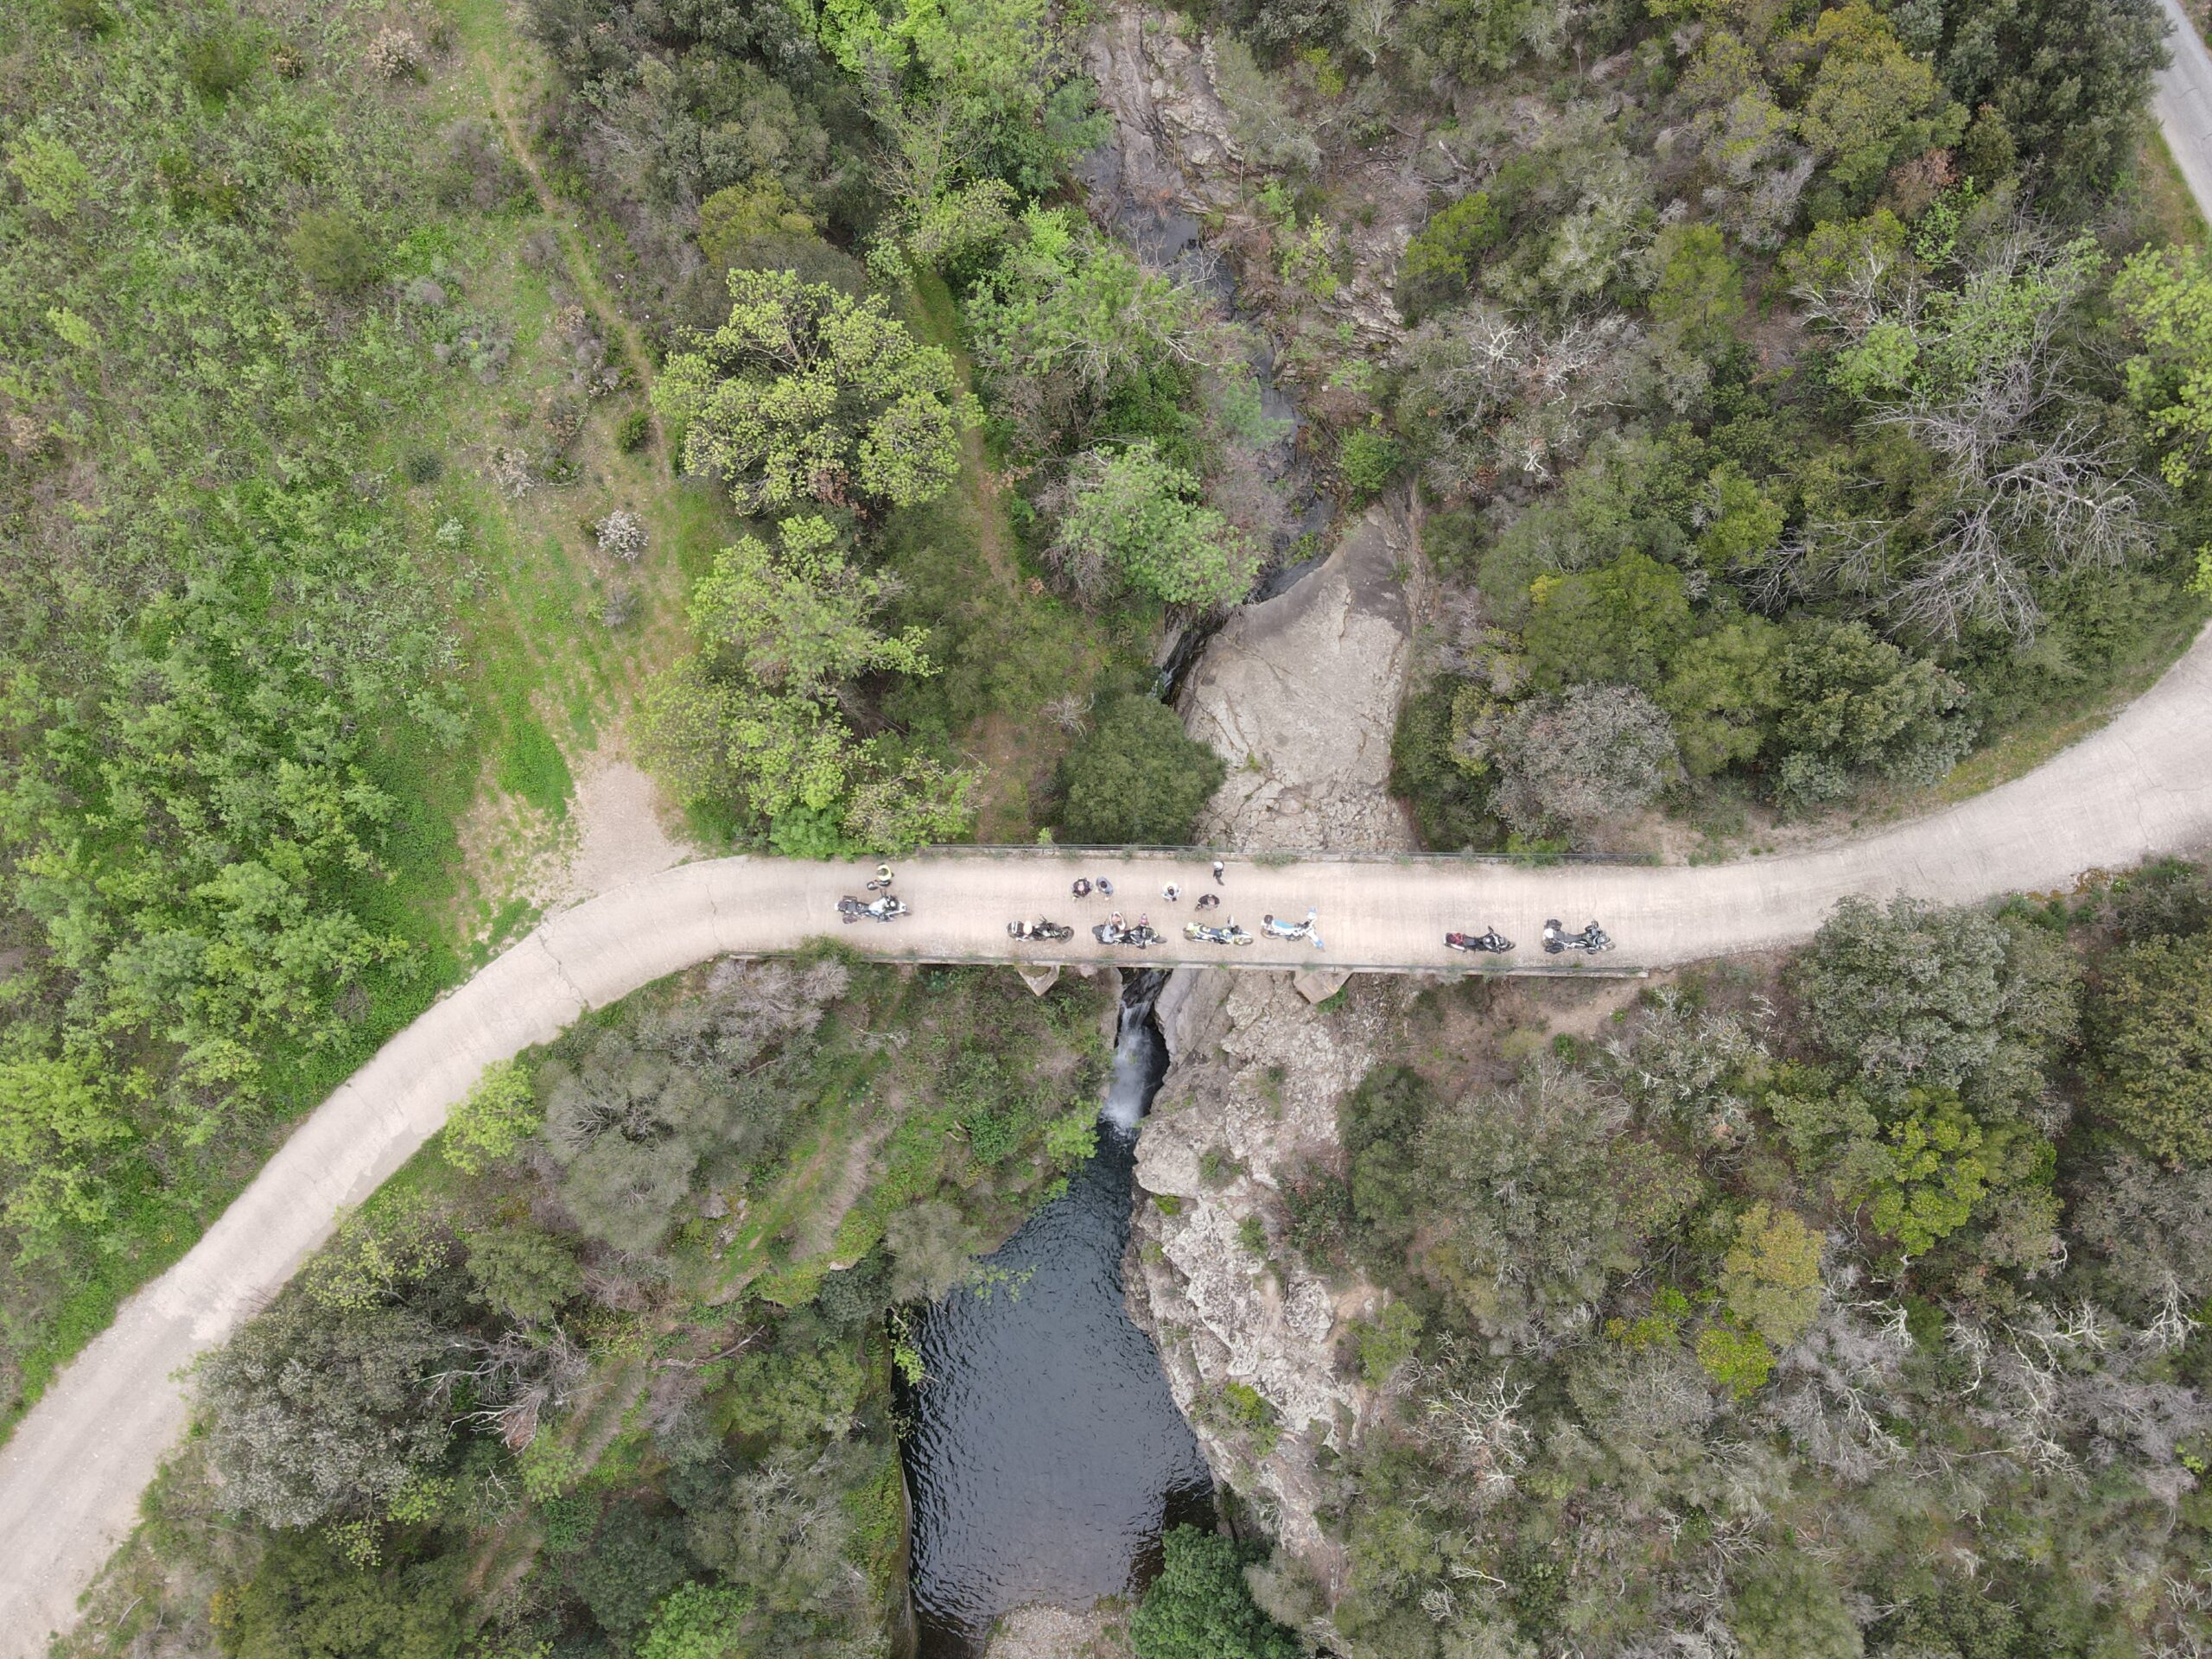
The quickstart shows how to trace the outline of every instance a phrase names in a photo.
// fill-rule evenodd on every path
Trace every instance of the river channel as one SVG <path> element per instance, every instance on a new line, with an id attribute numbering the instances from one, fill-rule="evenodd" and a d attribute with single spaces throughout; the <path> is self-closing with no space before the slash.
<path id="1" fill-rule="evenodd" d="M 1076 1607 L 1141 1588 L 1157 1568 L 1160 1535 L 1168 1525 L 1210 1521 L 1211 1487 L 1205 1461 L 1172 1397 L 1154 1343 L 1128 1319 L 1121 1268 L 1129 1235 L 1137 1123 L 1160 1086 L 1166 1059 L 1151 1007 L 1164 974 L 1133 975 L 1124 992 L 1112 1081 L 1101 1116 L 1098 1151 L 1072 1175 L 1066 1194 L 1041 1208 L 988 1262 L 1008 1281 L 982 1294 L 959 1288 L 921 1316 L 917 1332 L 927 1380 L 904 1398 L 911 1427 L 902 1446 L 912 1503 L 912 1583 L 923 1659 L 974 1659 L 997 1618 L 1031 1603 Z"/>

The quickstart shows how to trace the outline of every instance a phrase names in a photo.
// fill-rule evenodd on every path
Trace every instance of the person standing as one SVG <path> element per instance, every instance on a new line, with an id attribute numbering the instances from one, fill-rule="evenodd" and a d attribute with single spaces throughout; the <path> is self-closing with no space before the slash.
<path id="1" fill-rule="evenodd" d="M 1224 861 L 1217 859 L 1212 861 L 1211 869 L 1212 877 L 1217 886 L 1225 885 L 1225 865 Z"/>
<path id="2" fill-rule="evenodd" d="M 1180 890 L 1179 885 L 1172 881 L 1163 886 L 1162 894 L 1171 904 L 1179 901 Z"/>

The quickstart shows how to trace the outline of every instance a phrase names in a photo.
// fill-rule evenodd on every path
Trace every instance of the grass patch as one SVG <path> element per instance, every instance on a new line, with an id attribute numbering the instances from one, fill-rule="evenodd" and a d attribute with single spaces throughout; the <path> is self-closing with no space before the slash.
<path id="1" fill-rule="evenodd" d="M 511 706 L 507 715 L 506 734 L 494 774 L 499 787 L 556 819 L 564 818 L 574 791 L 574 779 L 567 760 L 550 733 L 525 707 Z"/>

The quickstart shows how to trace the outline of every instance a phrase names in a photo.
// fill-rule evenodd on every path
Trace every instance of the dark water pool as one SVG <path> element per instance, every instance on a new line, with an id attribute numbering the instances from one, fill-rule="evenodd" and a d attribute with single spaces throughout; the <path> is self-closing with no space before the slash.
<path id="1" fill-rule="evenodd" d="M 1188 1425 L 1175 1408 L 1154 1344 L 1127 1318 L 1120 1267 L 1130 1226 L 1135 1122 L 1156 1090 L 1166 1064 L 1149 1013 L 1157 976 L 1147 976 L 1125 1000 L 1115 1076 L 1095 1157 L 1073 1175 L 1066 1195 L 1041 1209 L 989 1261 L 1021 1282 L 983 1295 L 957 1290 L 916 1322 L 928 1381 L 905 1400 L 912 1424 L 903 1447 L 913 1506 L 913 1588 L 924 1659 L 971 1659 L 996 1618 L 1028 1602 L 1076 1606 L 1140 1587 L 1156 1569 L 1163 1528 L 1210 1516 L 1211 1478 Z"/>

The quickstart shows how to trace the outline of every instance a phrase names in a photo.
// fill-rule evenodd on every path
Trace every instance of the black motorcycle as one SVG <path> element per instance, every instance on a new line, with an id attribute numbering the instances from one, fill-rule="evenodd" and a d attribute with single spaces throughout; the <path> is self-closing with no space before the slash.
<path id="1" fill-rule="evenodd" d="M 1040 918 L 1033 923 L 1018 920 L 1008 924 L 1007 930 L 1009 937 L 1018 940 L 1045 942 L 1059 942 L 1071 938 L 1073 930 L 1071 926 L 1054 924 L 1046 919 Z"/>
<path id="2" fill-rule="evenodd" d="M 1543 949 L 1547 953 L 1554 955 L 1571 950 L 1596 953 L 1613 949 L 1613 941 L 1594 920 L 1578 931 L 1567 931 L 1557 918 L 1545 922 L 1542 936 Z"/>
<path id="3" fill-rule="evenodd" d="M 1091 930 L 1095 938 L 1101 944 L 1109 945 L 1124 945 L 1142 950 L 1160 941 L 1160 935 L 1148 925 L 1141 924 L 1133 927 L 1116 927 L 1110 922 L 1095 925 Z"/>
<path id="4" fill-rule="evenodd" d="M 1492 928 L 1480 934 L 1471 934 L 1465 932 L 1448 932 L 1443 941 L 1448 949 L 1468 953 L 1506 954 L 1513 950 L 1515 944 Z"/>
<path id="5" fill-rule="evenodd" d="M 866 901 L 850 895 L 842 897 L 837 904 L 842 921 L 848 925 L 864 918 L 887 923 L 910 914 L 910 907 L 901 899 L 887 894 L 872 901 Z"/>

